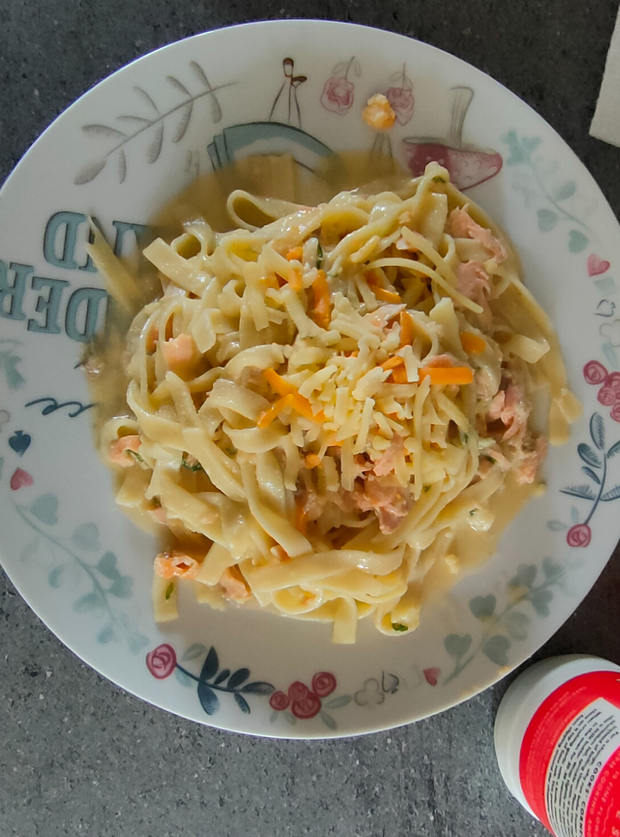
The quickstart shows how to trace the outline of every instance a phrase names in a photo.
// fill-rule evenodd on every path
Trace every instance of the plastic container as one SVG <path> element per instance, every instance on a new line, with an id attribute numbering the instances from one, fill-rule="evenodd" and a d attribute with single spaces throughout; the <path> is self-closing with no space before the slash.
<path id="1" fill-rule="evenodd" d="M 502 777 L 513 796 L 557 837 L 620 837 L 620 667 L 601 658 L 581 655 L 570 655 L 551 658 L 532 665 L 511 684 L 500 704 L 495 723 L 495 749 Z"/>

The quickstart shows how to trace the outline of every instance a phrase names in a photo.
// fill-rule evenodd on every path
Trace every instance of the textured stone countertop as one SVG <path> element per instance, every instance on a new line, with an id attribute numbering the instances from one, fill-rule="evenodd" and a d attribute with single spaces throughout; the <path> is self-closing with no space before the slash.
<path id="1" fill-rule="evenodd" d="M 2 574 L 0 578 L 0 720 L 3 738 L 0 756 L 0 835 L 68 835 L 154 837 L 166 835 L 327 835 L 440 837 L 541 835 L 545 833 L 510 797 L 498 775 L 492 745 L 492 723 L 506 681 L 442 715 L 393 731 L 354 739 L 319 742 L 277 742 L 218 732 L 167 714 L 126 694 L 83 664 L 40 623 Z M 617 215 L 620 211 L 620 150 L 590 138 L 588 133 L 617 7 L 617 0 L 460 0 L 394 0 L 390 3 L 350 0 L 339 4 L 309 0 L 301 16 L 342 19 L 390 29 L 434 44 L 480 67 L 529 103 L 560 133 L 593 173 Z M 99 3 L 71 0 L 0 0 L 0 183 L 47 124 L 92 84 L 127 62 L 163 44 L 206 29 L 254 19 L 300 16 L 298 4 L 252 0 L 208 3 L 197 0 L 109 0 Z M 617 552 L 581 606 L 536 656 L 565 652 L 597 653 L 620 662 L 618 619 L 620 561 Z"/>

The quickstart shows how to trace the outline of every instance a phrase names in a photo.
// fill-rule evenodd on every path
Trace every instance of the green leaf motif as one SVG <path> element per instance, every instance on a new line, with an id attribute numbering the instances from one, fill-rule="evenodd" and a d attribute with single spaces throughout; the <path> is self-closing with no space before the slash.
<path id="1" fill-rule="evenodd" d="M 240 690 L 240 692 L 263 695 L 270 695 L 274 690 L 273 684 L 263 681 L 254 681 L 243 686 Z"/>
<path id="2" fill-rule="evenodd" d="M 121 576 L 117 568 L 117 556 L 112 552 L 108 550 L 97 563 L 96 567 L 103 576 L 112 580 L 116 580 Z"/>
<path id="3" fill-rule="evenodd" d="M 135 631 L 128 634 L 126 638 L 129 648 L 132 653 L 137 653 L 143 650 L 149 643 L 149 639 L 144 635 L 137 631 Z"/>
<path id="4" fill-rule="evenodd" d="M 57 523 L 58 500 L 54 494 L 47 493 L 40 496 L 34 500 L 30 507 L 31 513 L 40 521 L 47 525 L 51 526 Z"/>
<path id="5" fill-rule="evenodd" d="M 202 680 L 198 684 L 197 690 L 199 699 L 202 707 L 208 715 L 213 715 L 219 709 L 219 700 L 215 692 Z"/>
<path id="6" fill-rule="evenodd" d="M 444 640 L 444 646 L 448 654 L 456 658 L 460 658 L 466 654 L 470 647 L 472 642 L 472 637 L 468 634 L 463 635 L 455 634 L 448 634 Z"/>
<path id="7" fill-rule="evenodd" d="M 564 494 L 577 497 L 583 499 L 594 500 L 595 496 L 591 488 L 587 485 L 580 485 L 576 486 L 570 486 L 559 491 Z"/>
<path id="8" fill-rule="evenodd" d="M 561 521 L 557 520 L 551 520 L 547 522 L 547 527 L 552 531 L 564 531 L 568 529 L 567 525 Z"/>
<path id="9" fill-rule="evenodd" d="M 585 443 L 580 443 L 577 448 L 578 455 L 586 464 L 596 468 L 600 468 L 602 464 L 599 454 L 595 450 Z"/>
<path id="10" fill-rule="evenodd" d="M 580 515 L 578 510 L 575 506 L 571 506 L 570 513 L 571 520 L 573 524 L 575 524 L 579 523 L 580 519 Z"/>
<path id="11" fill-rule="evenodd" d="M 608 342 L 606 342 L 601 345 L 602 352 L 608 362 L 612 368 L 617 369 L 619 365 L 619 361 L 618 356 L 613 346 Z"/>
<path id="12" fill-rule="evenodd" d="M 576 185 L 574 181 L 570 180 L 565 182 L 561 186 L 554 190 L 553 195 L 554 200 L 559 201 L 563 201 L 568 199 L 574 195 L 576 191 Z"/>
<path id="13" fill-rule="evenodd" d="M 620 485 L 616 485 L 611 489 L 603 494 L 601 497 L 601 501 L 607 502 L 615 500 L 620 497 Z"/>
<path id="14" fill-rule="evenodd" d="M 490 619 L 494 614 L 496 606 L 496 598 L 492 595 L 488 595 L 486 596 L 477 596 L 471 599 L 469 603 L 469 606 L 472 613 L 476 618 L 482 621 Z"/>
<path id="15" fill-rule="evenodd" d="M 74 603 L 73 610 L 77 613 L 87 613 L 96 610 L 100 610 L 102 606 L 101 596 L 96 592 L 92 592 L 81 597 Z"/>
<path id="16" fill-rule="evenodd" d="M 542 232 L 547 232 L 552 230 L 556 226 L 558 219 L 558 215 L 553 211 L 545 208 L 537 210 L 537 219 L 539 230 Z"/>
<path id="17" fill-rule="evenodd" d="M 207 650 L 206 646 L 201 643 L 194 643 L 187 649 L 182 658 L 183 661 L 187 661 L 202 657 L 206 654 Z"/>
<path id="18" fill-rule="evenodd" d="M 525 614 L 518 611 L 510 611 L 504 615 L 503 621 L 509 635 L 516 640 L 523 640 L 527 638 L 529 630 L 530 618 Z"/>
<path id="19" fill-rule="evenodd" d="M 564 568 L 559 564 L 555 562 L 549 557 L 544 557 L 542 564 L 543 573 L 546 579 L 550 582 L 557 582 L 564 574 Z"/>
<path id="20" fill-rule="evenodd" d="M 97 642 L 101 644 L 107 644 L 117 637 L 116 636 L 114 629 L 112 625 L 107 625 L 100 631 L 97 637 Z"/>
<path id="21" fill-rule="evenodd" d="M 601 481 L 597 474 L 588 466 L 582 466 L 582 471 L 591 479 L 599 486 Z"/>
<path id="22" fill-rule="evenodd" d="M 611 446 L 607 452 L 607 458 L 609 459 L 617 455 L 620 451 L 620 440 L 611 445 Z"/>
<path id="23" fill-rule="evenodd" d="M 547 589 L 540 590 L 535 590 L 530 594 L 529 599 L 535 611 L 541 616 L 545 617 L 549 615 L 549 604 L 553 598 L 553 592 Z"/>
<path id="24" fill-rule="evenodd" d="M 240 685 L 248 679 L 250 673 L 249 669 L 245 668 L 240 668 L 233 673 L 230 677 L 227 686 L 228 688 L 233 689 Z"/>
<path id="25" fill-rule="evenodd" d="M 483 643 L 482 648 L 483 653 L 494 663 L 501 666 L 508 665 L 508 657 L 507 653 L 511 645 L 510 641 L 506 636 L 499 634 L 490 637 Z"/>
<path id="26" fill-rule="evenodd" d="M 200 677 L 200 681 L 206 681 L 208 680 L 217 673 L 219 666 L 219 661 L 217 653 L 214 647 L 212 646 L 209 651 L 201 669 Z"/>
<path id="27" fill-rule="evenodd" d="M 522 564 L 517 568 L 517 573 L 509 583 L 509 587 L 525 587 L 530 588 L 533 584 L 535 580 L 537 572 L 537 567 L 533 564 Z"/>
<path id="28" fill-rule="evenodd" d="M 333 730 L 337 728 L 337 724 L 334 718 L 326 712 L 323 709 L 320 713 L 320 717 L 324 724 L 329 728 Z"/>
<path id="29" fill-rule="evenodd" d="M 62 580 L 62 575 L 64 568 L 64 564 L 56 567 L 51 570 L 48 576 L 48 582 L 51 587 L 56 589 L 60 587 Z"/>
<path id="30" fill-rule="evenodd" d="M 8 387 L 13 390 L 18 389 L 25 383 L 25 379 L 21 373 L 18 367 L 22 360 L 16 355 L 9 351 L 4 351 L 0 353 L 0 366 L 4 371 Z"/>
<path id="31" fill-rule="evenodd" d="M 128 576 L 121 576 L 113 582 L 108 591 L 110 594 L 120 598 L 126 599 L 131 597 L 133 593 L 133 579 Z"/>
<path id="32" fill-rule="evenodd" d="M 350 703 L 352 699 L 350 695 L 342 695 L 331 699 L 327 701 L 323 704 L 326 708 L 333 709 L 338 709 L 343 707 Z"/>
<path id="33" fill-rule="evenodd" d="M 584 250 L 588 243 L 588 238 L 581 231 L 573 229 L 569 231 L 568 248 L 571 253 L 578 253 Z"/>
<path id="34" fill-rule="evenodd" d="M 243 713 L 248 714 L 251 712 L 250 707 L 246 699 L 239 693 L 235 691 L 234 696 L 235 701 Z"/>
<path id="35" fill-rule="evenodd" d="M 605 434 L 604 423 L 601 415 L 596 412 L 592 414 L 590 421 L 590 432 L 592 440 L 596 447 L 600 450 L 604 449 L 605 445 Z"/>
<path id="36" fill-rule="evenodd" d="M 95 523 L 84 523 L 77 527 L 74 532 L 71 539 L 78 548 L 88 551 L 93 551 L 99 549 L 99 530 Z"/>

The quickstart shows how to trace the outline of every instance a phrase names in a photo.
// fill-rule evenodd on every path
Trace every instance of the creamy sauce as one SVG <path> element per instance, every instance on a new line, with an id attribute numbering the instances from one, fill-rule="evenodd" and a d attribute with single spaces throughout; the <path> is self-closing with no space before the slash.
<path id="1" fill-rule="evenodd" d="M 203 217 L 218 233 L 235 228 L 226 210 L 226 199 L 232 190 L 241 189 L 262 197 L 270 197 L 310 206 L 327 201 L 340 191 L 358 189 L 364 193 L 398 188 L 408 176 L 392 159 L 365 152 L 349 152 L 326 159 L 321 168 L 313 173 L 288 156 L 257 156 L 247 158 L 230 167 L 199 177 L 162 208 L 155 212 L 149 225 L 154 235 L 169 240 L 180 234 L 184 224 Z M 125 396 L 128 381 L 126 339 L 132 318 L 142 307 L 162 293 L 155 269 L 142 258 L 135 280 L 137 292 L 135 310 L 124 311 L 110 299 L 105 330 L 90 348 L 85 365 L 94 401 L 98 404 L 94 418 L 97 439 L 103 423 L 112 417 L 127 415 Z M 470 571 L 492 555 L 505 528 L 531 496 L 540 488 L 536 485 L 517 485 L 512 477 L 508 477 L 502 489 L 496 492 L 487 503 L 483 513 L 491 516 L 492 522 L 486 530 L 475 530 L 465 518 L 461 526 L 452 528 L 454 537 L 447 557 L 436 560 L 419 586 L 419 602 L 427 602 L 453 585 L 464 572 Z M 247 222 L 259 225 L 269 219 L 248 215 Z M 527 334 L 527 323 L 519 324 Z"/>

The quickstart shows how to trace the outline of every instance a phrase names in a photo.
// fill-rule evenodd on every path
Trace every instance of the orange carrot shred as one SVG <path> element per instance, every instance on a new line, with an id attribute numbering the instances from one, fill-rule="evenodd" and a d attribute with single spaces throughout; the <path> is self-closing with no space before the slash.
<path id="1" fill-rule="evenodd" d="M 274 403 L 258 417 L 257 424 L 258 428 L 264 428 L 268 427 L 287 405 L 287 396 L 279 399 Z"/>
<path id="2" fill-rule="evenodd" d="M 315 323 L 321 327 L 327 329 L 330 323 L 331 317 L 331 311 L 330 292 L 325 271 L 318 270 L 317 275 L 312 285 L 312 310 L 311 315 Z"/>
<path id="3" fill-rule="evenodd" d="M 263 369 L 263 376 L 276 394 L 283 396 L 290 394 L 296 393 L 296 388 L 281 376 L 272 368 Z"/>
<path id="4" fill-rule="evenodd" d="M 301 260 L 303 256 L 303 248 L 302 245 L 291 248 L 286 254 L 286 259 L 289 261 L 297 260 Z"/>
<path id="5" fill-rule="evenodd" d="M 394 383 L 400 384 L 404 384 L 408 383 L 407 374 L 404 366 L 400 365 L 392 370 L 391 377 Z"/>
<path id="6" fill-rule="evenodd" d="M 465 351 L 470 354 L 481 354 L 486 349 L 486 340 L 473 332 L 463 331 L 460 336 L 462 346 Z"/>
<path id="7" fill-rule="evenodd" d="M 308 520 L 305 508 L 305 504 L 297 496 L 295 500 L 296 505 L 295 524 L 296 528 L 303 534 L 306 534 Z"/>
<path id="8" fill-rule="evenodd" d="M 381 368 L 385 370 L 389 370 L 399 366 L 404 363 L 404 359 L 399 355 L 394 355 L 386 360 L 381 364 Z"/>
<path id="9" fill-rule="evenodd" d="M 392 303 L 399 303 L 402 301 L 400 295 L 395 291 L 391 291 L 375 285 L 371 285 L 371 288 L 377 299 L 387 302 Z"/>
<path id="10" fill-rule="evenodd" d="M 400 346 L 411 345 L 413 341 L 414 331 L 414 322 L 412 316 L 406 311 L 401 311 L 399 316 L 400 324 Z"/>
<path id="11" fill-rule="evenodd" d="M 321 462 L 321 458 L 316 454 L 308 454 L 305 458 L 305 464 L 308 469 L 313 469 L 319 466 Z"/>
<path id="12" fill-rule="evenodd" d="M 472 383 L 473 379 L 473 370 L 469 367 L 424 367 L 420 369 L 420 380 L 426 377 L 430 378 L 431 385 L 464 385 Z"/>

